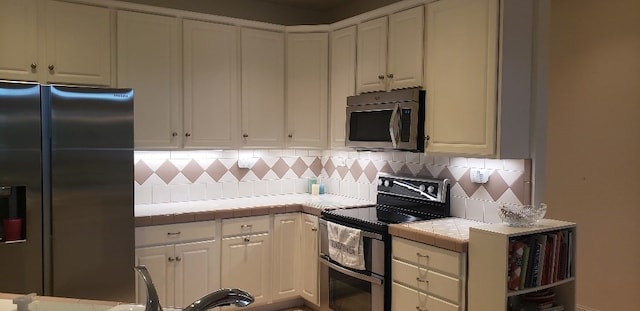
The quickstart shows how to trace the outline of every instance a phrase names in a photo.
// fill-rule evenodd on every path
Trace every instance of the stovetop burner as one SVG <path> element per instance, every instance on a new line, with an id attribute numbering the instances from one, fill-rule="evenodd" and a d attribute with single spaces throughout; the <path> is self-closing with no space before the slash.
<path id="1" fill-rule="evenodd" d="M 383 174 L 378 174 L 378 186 L 377 205 L 365 207 L 330 210 L 322 211 L 322 217 L 327 220 L 348 226 L 383 234 L 388 233 L 388 224 L 401 223 L 447 217 L 450 217 L 449 192 L 449 181 L 445 179 L 425 179 L 400 177 Z"/>

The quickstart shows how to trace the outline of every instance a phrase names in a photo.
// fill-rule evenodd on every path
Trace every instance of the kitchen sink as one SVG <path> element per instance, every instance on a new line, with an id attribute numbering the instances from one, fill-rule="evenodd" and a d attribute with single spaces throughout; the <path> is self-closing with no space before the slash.
<path id="1" fill-rule="evenodd" d="M 134 304 L 122 304 L 117 306 L 116 306 L 107 310 L 108 311 L 142 311 L 146 310 L 144 305 Z M 182 309 L 178 309 L 172 308 L 163 307 L 163 311 L 182 311 Z"/>

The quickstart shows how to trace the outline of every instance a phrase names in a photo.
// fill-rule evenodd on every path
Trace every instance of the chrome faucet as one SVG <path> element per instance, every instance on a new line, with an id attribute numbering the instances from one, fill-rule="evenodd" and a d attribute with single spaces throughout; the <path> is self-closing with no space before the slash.
<path id="1" fill-rule="evenodd" d="M 225 306 L 234 305 L 238 307 L 245 307 L 254 302 L 255 298 L 249 293 L 240 289 L 220 289 L 206 295 L 195 301 L 182 310 L 185 311 L 202 311 L 221 306 Z M 147 290 L 147 299 L 145 311 L 162 311 L 158 296 L 150 275 L 146 267 L 141 265 L 134 268 L 142 277 L 145 283 Z"/>

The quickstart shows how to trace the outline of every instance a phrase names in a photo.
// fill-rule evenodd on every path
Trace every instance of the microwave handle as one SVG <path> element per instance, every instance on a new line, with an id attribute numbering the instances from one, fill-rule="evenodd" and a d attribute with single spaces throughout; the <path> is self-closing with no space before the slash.
<path id="1" fill-rule="evenodd" d="M 400 104 L 395 104 L 390 120 L 389 125 L 389 131 L 393 148 L 397 148 L 398 146 L 398 136 L 400 129 L 401 128 L 397 125 L 400 123 L 400 115 L 398 112 L 400 109 Z"/>

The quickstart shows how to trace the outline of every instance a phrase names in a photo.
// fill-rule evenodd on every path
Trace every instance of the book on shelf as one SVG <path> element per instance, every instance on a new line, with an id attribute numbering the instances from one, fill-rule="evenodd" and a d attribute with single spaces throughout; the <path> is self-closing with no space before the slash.
<path id="1" fill-rule="evenodd" d="M 524 250 L 526 244 L 521 241 L 517 240 L 511 240 L 509 244 L 509 256 L 508 279 L 508 288 L 511 290 L 517 290 L 521 289 L 520 285 L 521 281 L 522 265 Z"/>
<path id="2" fill-rule="evenodd" d="M 530 245 L 529 245 L 525 243 L 523 252 L 522 261 L 522 267 L 520 277 L 520 284 L 519 288 L 522 289 L 526 288 L 527 277 L 530 277 L 528 273 L 530 269 L 529 265 L 530 259 L 530 255 L 531 249 Z"/>

